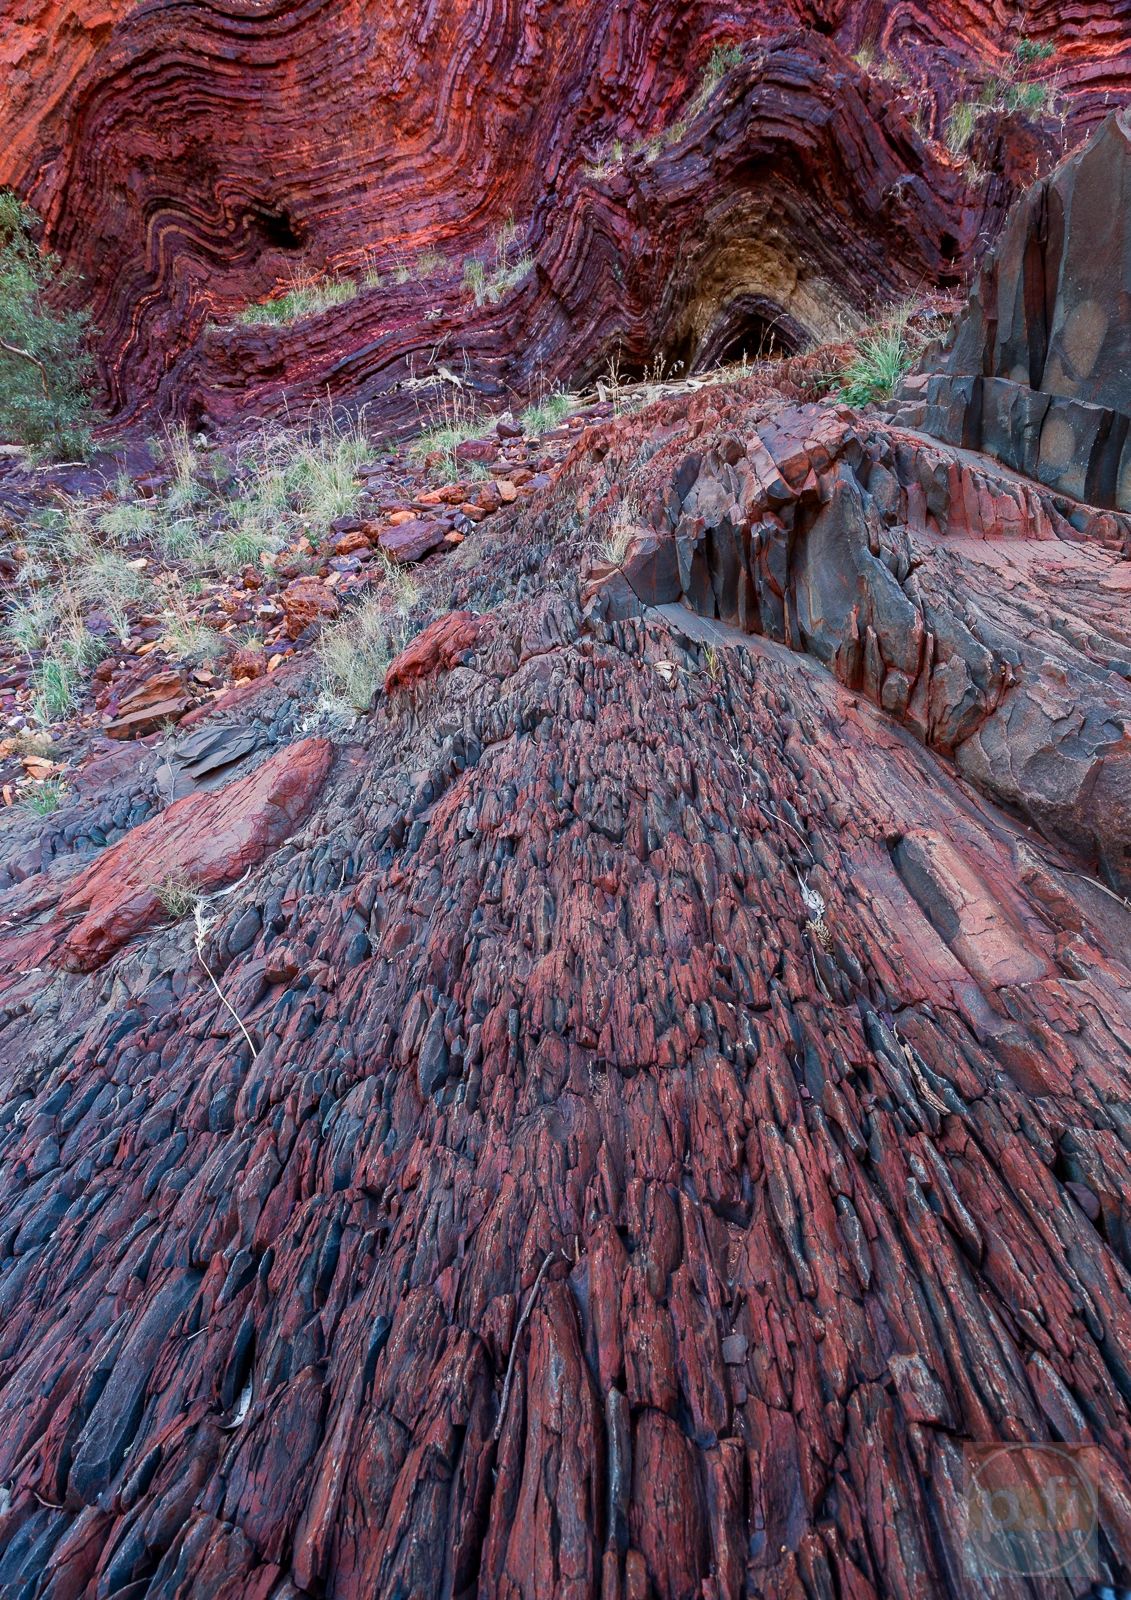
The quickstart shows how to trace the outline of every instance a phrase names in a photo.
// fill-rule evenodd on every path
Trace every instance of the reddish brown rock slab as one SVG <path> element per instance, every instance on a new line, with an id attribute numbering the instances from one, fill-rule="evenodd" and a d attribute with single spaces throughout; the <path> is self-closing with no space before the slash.
<path id="1" fill-rule="evenodd" d="M 231 883 L 285 839 L 308 814 L 329 768 L 334 748 L 327 739 L 311 739 L 280 751 L 248 776 L 217 790 L 187 795 L 157 817 L 135 829 L 96 860 L 66 892 L 57 907 L 57 919 L 64 923 L 80 918 L 63 939 L 55 960 L 73 971 L 88 971 L 102 964 L 129 939 L 167 914 L 160 894 L 168 884 L 207 893 Z"/>
<path id="2" fill-rule="evenodd" d="M 379 547 L 392 559 L 405 564 L 416 562 L 443 544 L 447 529 L 443 523 L 425 518 L 415 518 L 382 531 L 378 540 Z"/>
<path id="3" fill-rule="evenodd" d="M 451 668 L 474 644 L 483 629 L 483 621 L 467 611 L 458 611 L 438 619 L 419 634 L 388 668 L 385 680 L 385 691 L 389 693 Z"/>
<path id="4" fill-rule="evenodd" d="M 4 941 L 0 1044 L 0 1592 L 38 1600 L 294 1600 L 298 1596 L 503 1600 L 1012 1600 L 1018 1586 L 970 1564 L 970 1458 L 988 1446 L 1066 1448 L 1093 1465 L 1100 1486 L 1092 1570 L 1028 1584 L 1032 1600 L 1126 1591 L 1131 1547 L 1131 912 L 1061 824 L 1035 828 L 1060 763 L 1092 764 L 1125 708 L 1126 564 L 1092 522 L 980 460 L 829 407 L 784 407 L 750 382 L 682 396 L 579 442 L 555 489 L 477 530 L 483 560 L 443 568 L 456 614 L 493 606 L 471 670 L 435 671 L 426 694 L 379 697 L 321 792 L 316 816 L 215 907 L 205 950 L 221 998 L 175 929 L 147 928 L 91 979 Z M 634 466 L 640 518 L 675 545 L 683 604 L 643 605 L 619 570 L 613 614 L 578 604 L 578 532 Z M 16 895 L 21 938 L 66 935 L 38 881 Z M 1000 758 L 976 788 L 959 776 L 977 745 Z M 1045 702 L 1051 736 L 1035 740 L 1035 694 Z"/>
<path id="5" fill-rule="evenodd" d="M 179 721 L 192 705 L 192 696 L 186 690 L 180 673 L 174 669 L 155 674 L 120 700 L 117 715 L 105 725 L 104 731 L 111 739 L 128 740 L 154 732 L 167 723 Z"/>

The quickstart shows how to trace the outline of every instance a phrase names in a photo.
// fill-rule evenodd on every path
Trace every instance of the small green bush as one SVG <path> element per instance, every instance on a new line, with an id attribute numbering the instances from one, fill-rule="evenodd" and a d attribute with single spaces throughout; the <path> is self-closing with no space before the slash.
<path id="1" fill-rule="evenodd" d="M 1045 115 L 1051 108 L 1053 96 L 1052 86 L 1034 81 L 1010 86 L 1006 93 L 1005 100 L 1008 109 L 1017 111 L 1028 117 L 1037 118 Z"/>
<path id="2" fill-rule="evenodd" d="M 841 374 L 840 397 L 850 406 L 861 407 L 890 397 L 913 363 L 919 348 L 908 327 L 915 308 L 910 302 L 897 307 L 858 340 L 856 355 Z"/>
<path id="3" fill-rule="evenodd" d="M 472 257 L 466 259 L 463 265 L 463 285 L 472 292 L 477 306 L 498 303 L 506 293 L 523 281 L 534 268 L 534 260 L 529 251 L 522 249 L 516 258 L 510 259 L 510 253 L 521 239 L 521 230 L 510 214 L 493 236 L 494 267 L 490 270 L 482 260 Z"/>
<path id="4" fill-rule="evenodd" d="M 1019 64 L 1026 66 L 1039 64 L 1051 59 L 1055 52 L 1054 46 L 1046 42 L 1036 42 L 1022 35 L 1012 51 Z"/>
<path id="5" fill-rule="evenodd" d="M 707 93 L 711 92 L 729 72 L 743 63 L 744 53 L 741 47 L 736 45 L 716 45 L 711 52 L 704 75 L 703 88 Z"/>
<path id="6" fill-rule="evenodd" d="M 570 415 L 577 403 L 573 395 L 560 391 L 553 391 L 536 404 L 530 406 L 523 412 L 521 420 L 524 431 L 528 436 L 537 436 L 558 425 Z"/>
<path id="7" fill-rule="evenodd" d="M 9 191 L 0 191 L 0 437 L 39 449 L 58 458 L 84 456 L 89 452 L 94 409 L 88 392 L 94 366 L 86 346 L 90 318 L 86 311 L 57 311 L 51 301 L 69 281 L 55 256 L 40 252 L 33 238 L 36 215 Z"/>
<path id="8" fill-rule="evenodd" d="M 983 83 L 979 98 L 981 108 L 1017 113 L 1032 119 L 1043 117 L 1053 109 L 1056 88 L 1051 83 L 1034 81 L 1029 75 L 1030 69 L 1043 65 L 1054 56 L 1053 45 L 1038 43 L 1022 36 L 1015 45 L 1004 67 L 989 74 Z"/>
<path id="9" fill-rule="evenodd" d="M 331 715 L 348 718 L 368 711 L 377 692 L 383 685 L 387 668 L 404 641 L 404 630 L 385 611 L 378 600 L 372 598 L 322 633 L 318 648 L 322 679 L 321 708 Z"/>
<path id="10" fill-rule="evenodd" d="M 60 779 L 46 779 L 27 790 L 21 796 L 22 804 L 36 815 L 45 816 L 52 814 L 61 806 L 67 793 L 66 786 Z"/>
<path id="11" fill-rule="evenodd" d="M 204 898 L 201 889 L 184 873 L 173 873 L 166 877 L 161 883 L 151 886 L 164 911 L 171 921 L 177 922 L 194 913 Z"/>

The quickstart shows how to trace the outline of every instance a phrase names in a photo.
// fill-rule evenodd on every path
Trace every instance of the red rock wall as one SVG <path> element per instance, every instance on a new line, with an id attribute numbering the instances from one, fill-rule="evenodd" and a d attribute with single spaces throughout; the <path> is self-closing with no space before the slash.
<path id="1" fill-rule="evenodd" d="M 990 139 L 989 161 L 1003 176 L 972 190 L 938 144 L 925 147 L 906 120 L 915 111 L 931 131 L 977 62 L 994 58 L 1021 27 L 1054 41 L 1073 137 L 1128 85 L 1127 6 L 1030 7 L 1025 19 L 1010 5 L 807 3 L 564 5 L 454 3 L 425 7 L 316 0 L 178 5 L 36 5 L 0 25 L 0 60 L 10 64 L 0 182 L 11 183 L 44 213 L 51 241 L 83 276 L 102 335 L 107 384 L 115 406 L 135 409 L 158 393 L 162 407 L 226 416 L 331 395 L 387 399 L 392 385 L 437 360 L 466 360 L 481 396 L 587 374 L 619 343 L 633 362 L 670 347 L 710 280 L 724 294 L 731 269 L 706 247 L 751 238 L 770 212 L 787 259 L 820 281 L 836 263 L 835 290 L 847 307 L 964 269 L 1014 189 L 1058 146 L 1051 125 L 1041 137 L 1016 127 Z M 448 274 L 381 290 L 295 329 L 203 331 L 300 275 L 410 263 L 426 245 L 446 255 Z M 751 58 L 770 48 L 771 63 L 722 91 L 683 142 L 657 163 L 638 158 L 610 183 L 594 184 L 584 169 L 618 136 L 628 143 L 673 125 L 686 110 L 713 44 L 740 40 Z M 462 262 L 512 210 L 539 265 L 513 302 L 477 313 L 458 284 Z M 846 54 L 868 40 L 902 81 L 864 73 Z"/>

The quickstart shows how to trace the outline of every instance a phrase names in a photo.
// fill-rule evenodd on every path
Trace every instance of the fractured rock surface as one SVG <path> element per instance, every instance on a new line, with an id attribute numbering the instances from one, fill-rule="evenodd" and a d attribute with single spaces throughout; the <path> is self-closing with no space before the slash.
<path id="1" fill-rule="evenodd" d="M 1113 113 L 1087 146 L 1024 196 L 983 272 L 969 309 L 960 320 L 942 368 L 908 386 L 915 391 L 903 412 L 930 432 L 990 453 L 1043 483 L 1100 506 L 1131 510 L 1131 256 L 1126 239 L 1126 219 L 1131 202 L 1131 121 L 1127 112 Z"/>
<path id="2" fill-rule="evenodd" d="M 1071 522 L 1064 503 L 906 432 L 757 401 L 748 387 L 696 396 L 582 438 L 558 483 L 506 524 L 489 524 L 474 567 L 456 569 L 453 608 L 481 614 L 428 635 L 339 759 L 307 823 L 224 902 L 204 953 L 255 1048 L 195 965 L 188 927 L 145 932 L 92 977 L 14 970 L 2 1002 L 0 1135 L 0 1590 L 31 1596 L 739 1596 L 1016 1596 L 1016 1581 L 971 1576 L 962 1508 L 967 1442 L 1059 1440 L 1090 1446 L 1102 1488 L 1097 1572 L 1125 1584 L 1131 1543 L 1127 1070 L 1131 1039 L 1131 913 L 1076 846 L 1025 824 L 1039 786 L 1022 765 L 1013 817 L 956 773 L 963 750 L 1035 691 L 1034 628 L 1056 635 L 1086 722 L 1116 688 L 1088 665 L 1103 583 L 1122 570 L 1116 519 Z M 689 556 L 690 606 L 638 598 L 619 572 L 577 587 L 605 501 L 631 491 L 652 544 Z M 978 678 L 979 582 L 1007 596 L 995 620 L 1017 681 Z M 920 720 L 888 683 L 915 659 L 945 683 Z M 727 537 L 748 562 L 743 614 L 724 559 Z M 1028 583 L 1044 582 L 1062 558 L 1064 581 L 1036 619 Z M 1053 1576 L 1028 1591 L 1064 1600 L 1079 1589 Z M 1003 536 L 976 534 L 986 503 Z"/>
<path id="3" fill-rule="evenodd" d="M 710 396 L 671 406 L 686 414 L 695 447 L 681 433 L 652 459 L 676 463 L 667 491 L 653 498 L 647 527 L 634 536 L 623 564 L 620 591 L 603 603 L 622 613 L 680 600 L 699 613 L 808 652 L 956 762 L 959 771 L 1040 828 L 1082 848 L 1115 885 L 1131 886 L 1131 635 L 1123 602 L 1131 587 L 1131 521 L 1047 492 L 974 454 L 884 424 L 864 428 L 852 413 L 821 405 L 776 409 L 751 432 L 726 430 L 726 410 Z"/>

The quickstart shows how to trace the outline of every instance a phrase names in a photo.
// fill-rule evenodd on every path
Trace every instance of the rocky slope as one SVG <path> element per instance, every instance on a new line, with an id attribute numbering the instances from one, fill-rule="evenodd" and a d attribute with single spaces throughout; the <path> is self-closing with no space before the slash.
<path id="1" fill-rule="evenodd" d="M 1078 182 L 1122 193 L 1131 159 L 1124 117 L 1017 211 L 955 338 L 890 413 L 850 411 L 819 377 L 828 352 L 676 384 L 634 412 L 617 388 L 538 440 L 508 420 L 455 447 L 439 487 L 390 449 L 328 547 L 205 586 L 202 605 L 260 617 L 271 654 L 235 688 L 173 671 L 136 613 L 137 652 L 110 657 L 100 703 L 59 731 L 72 783 L 51 817 L 6 810 L 0 871 L 0 1594 L 27 1600 L 361 1600 L 362 1596 L 668 1600 L 1120 1596 L 1131 1586 L 1131 1260 L 1128 1075 L 1131 1065 L 1131 520 L 1100 474 L 1022 476 L 967 431 L 976 386 L 1006 381 L 1031 416 L 1045 393 L 1125 417 L 1131 321 L 1119 310 L 1084 371 L 1077 312 L 1127 282 L 1127 242 L 1109 237 L 1097 281 L 1043 224 Z M 831 4 L 799 14 L 758 7 L 767 50 L 730 67 L 681 138 L 555 219 L 577 298 L 561 300 L 549 274 L 462 322 L 486 353 L 464 380 L 485 388 L 601 347 L 601 272 L 629 258 L 685 290 L 678 225 L 729 242 L 712 293 L 640 300 L 639 359 L 666 328 L 725 356 L 741 316 L 765 319 L 769 244 L 798 269 L 772 314 L 819 317 L 845 295 L 958 271 L 1018 174 L 981 183 L 908 128 L 893 85 L 847 55 L 877 31 L 874 12 Z M 72 192 L 110 183 L 118 148 L 142 187 L 158 178 L 130 142 L 149 90 L 127 43 L 148 36 L 152 83 L 207 128 L 218 69 L 194 100 L 162 3 L 101 13 L 95 29 L 33 11 L 25 44 L 53 41 L 55 68 L 17 83 L 17 157 L 56 184 L 46 129 L 99 103 L 124 134 Z M 368 339 L 363 297 L 308 326 L 232 336 L 230 367 L 189 316 L 164 391 L 225 417 L 336 370 L 393 423 L 413 396 Z M 1069 1567 L 1024 1575 L 987 1564 L 971 1513 L 972 1450 L 1062 1444 L 1096 1491 L 1094 1536 Z M 402 643 L 367 711 L 346 722 L 322 709 L 311 641 L 364 593 Z M 947 110 L 948 59 L 987 49 L 1009 20 L 987 7 L 885 10 L 884 49 L 902 53 L 931 119 Z M 630 8 L 554 68 L 674 107 L 695 77 L 656 46 L 662 13 Z M 1027 27 L 1057 33 L 1079 132 L 1121 80 L 1119 13 L 1029 7 Z M 284 82 L 328 8 L 210 11 L 243 68 L 253 45 Z M 113 378 L 126 405 L 156 382 L 162 303 L 124 285 Z M 171 284 L 220 249 L 169 189 L 170 231 L 151 213 Z M 981 117 L 1001 163 L 1049 157 L 1041 129 Z M 538 55 L 538 15 L 518 7 L 474 49 Z M 453 49 L 471 11 L 432 16 L 458 85 L 479 59 Z M 406 283 L 387 349 L 412 350 L 423 290 Z M 1067 348 L 1075 391 L 1012 356 Z M 258 294 L 274 269 L 233 253 L 233 278 Z M 135 86 L 136 104 L 88 94 L 101 73 Z M 27 685 L 13 675 L 5 711 L 23 718 Z M 311 192 L 343 182 L 310 155 Z M 735 230 L 701 227 L 706 193 Z M 1014 308 L 1010 338 L 998 338 L 991 306 Z M 513 102 L 546 115 L 519 74 Z M 406 127 L 404 171 L 426 185 Z"/>
<path id="2" fill-rule="evenodd" d="M 417 639 L 351 741 L 291 746 L 295 807 L 267 857 L 271 767 L 180 801 L 88 868 L 62 858 L 24 883 L 3 944 L 3 1329 L 0 1356 L 0 1584 L 26 1595 L 1016 1595 L 1016 1579 L 973 1577 L 966 1566 L 964 1441 L 1060 1439 L 1094 1446 L 1103 1490 L 1096 1571 L 1126 1581 L 1128 1421 L 1127 1075 L 1131 910 L 1091 875 L 1085 850 L 1121 864 L 1108 811 L 1071 807 L 1079 762 L 1104 762 L 1065 723 L 1125 717 L 1126 685 L 1096 659 L 1128 654 L 1117 519 L 1084 513 L 980 459 L 827 406 L 791 408 L 751 379 L 591 428 L 530 508 L 475 530 L 474 560 L 447 567 L 452 610 Z M 202 934 L 137 897 L 171 858 L 214 892 Z M 626 501 L 641 510 L 620 568 L 592 555 L 594 531 Z M 293 726 L 305 692 L 299 679 L 215 718 L 255 731 L 283 693 Z M 1037 748 L 1043 751 L 1002 770 L 985 752 Z M 666 538 L 685 606 L 662 588 Z M 749 567 L 726 556 L 748 526 Z M 1055 1577 L 1030 1592 L 1079 1593 Z M 856 594 L 854 630 L 836 597 Z"/>

